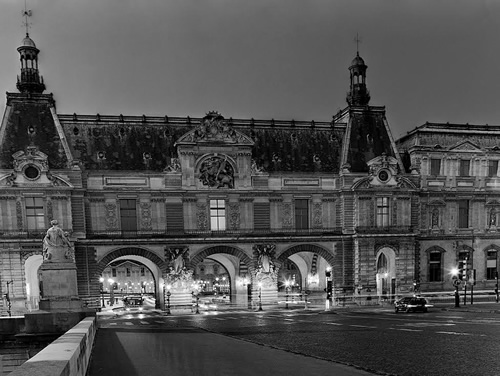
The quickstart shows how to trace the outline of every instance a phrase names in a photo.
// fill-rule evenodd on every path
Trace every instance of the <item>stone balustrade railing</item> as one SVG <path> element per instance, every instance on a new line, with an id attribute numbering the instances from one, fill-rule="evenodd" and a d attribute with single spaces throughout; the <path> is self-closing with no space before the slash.
<path id="1" fill-rule="evenodd" d="M 16 369 L 9 375 L 16 376 L 85 376 L 87 371 L 97 329 L 95 317 L 87 317 L 80 322 L 75 326 Z"/>

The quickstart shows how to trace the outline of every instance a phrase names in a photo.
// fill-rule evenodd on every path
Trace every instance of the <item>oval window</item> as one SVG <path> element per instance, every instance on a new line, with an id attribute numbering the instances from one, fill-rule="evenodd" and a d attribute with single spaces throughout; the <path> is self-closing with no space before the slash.
<path id="1" fill-rule="evenodd" d="M 24 169 L 24 173 L 27 178 L 33 180 L 38 178 L 40 174 L 39 170 L 34 166 L 32 164 Z"/>

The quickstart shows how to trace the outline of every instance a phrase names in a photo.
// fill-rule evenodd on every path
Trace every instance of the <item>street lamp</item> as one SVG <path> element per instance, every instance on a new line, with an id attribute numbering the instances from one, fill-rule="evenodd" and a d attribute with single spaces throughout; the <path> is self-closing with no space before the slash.
<path id="1" fill-rule="evenodd" d="M 285 294 L 286 300 L 285 302 L 286 304 L 285 308 L 287 309 L 289 308 L 288 305 L 288 301 L 290 281 L 286 280 L 285 283 L 285 290 L 286 296 Z"/>
<path id="2" fill-rule="evenodd" d="M 456 308 L 460 306 L 459 290 L 459 286 L 461 282 L 458 278 L 459 271 L 458 268 L 453 268 L 451 271 L 453 282 L 453 284 L 455 288 L 454 296 L 454 300 L 455 306 Z"/>
<path id="3" fill-rule="evenodd" d="M 263 310 L 262 307 L 262 283 L 260 282 L 258 283 L 259 291 L 259 296 L 258 294 L 259 300 L 259 309 L 257 310 L 261 311 Z"/>
<path id="4" fill-rule="evenodd" d="M 100 289 L 102 301 L 102 308 L 105 308 L 104 291 L 103 292 L 104 288 L 103 286 L 104 278 L 102 277 L 99 278 L 100 284 Z"/>
<path id="5" fill-rule="evenodd" d="M 170 305 L 170 298 L 171 294 L 170 289 L 171 289 L 171 285 L 166 285 L 167 291 L 166 295 L 167 297 L 167 308 L 166 312 L 167 314 L 171 314 Z"/>

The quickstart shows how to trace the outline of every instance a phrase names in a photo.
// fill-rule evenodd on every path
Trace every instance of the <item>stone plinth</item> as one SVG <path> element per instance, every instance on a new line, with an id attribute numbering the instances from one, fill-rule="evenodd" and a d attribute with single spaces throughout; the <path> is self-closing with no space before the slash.
<path id="1" fill-rule="evenodd" d="M 42 292 L 43 300 L 59 300 L 63 298 L 67 300 L 78 299 L 76 265 L 71 262 L 64 262 L 52 263 L 44 262 L 40 268 L 42 278 L 41 282 L 42 286 Z M 69 306 L 67 307 L 59 307 L 62 308 L 70 308 Z M 71 308 L 77 308 L 72 305 Z M 41 309 L 45 309 L 40 306 Z"/>

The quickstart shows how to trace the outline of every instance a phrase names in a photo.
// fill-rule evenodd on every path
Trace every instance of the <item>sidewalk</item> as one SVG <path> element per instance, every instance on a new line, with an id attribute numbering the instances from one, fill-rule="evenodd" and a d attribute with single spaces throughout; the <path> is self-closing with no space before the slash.
<path id="1" fill-rule="evenodd" d="M 89 376 L 111 375 L 130 376 L 140 375 L 157 376 L 169 375 L 174 376 L 225 375 L 251 376 L 256 375 L 290 376 L 319 375 L 352 376 L 368 376 L 374 374 L 352 366 L 302 355 L 194 328 L 167 328 L 153 332 L 146 332 L 127 329 L 109 329 L 98 330 L 88 373 Z"/>

